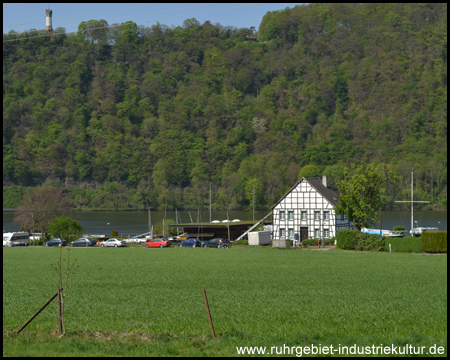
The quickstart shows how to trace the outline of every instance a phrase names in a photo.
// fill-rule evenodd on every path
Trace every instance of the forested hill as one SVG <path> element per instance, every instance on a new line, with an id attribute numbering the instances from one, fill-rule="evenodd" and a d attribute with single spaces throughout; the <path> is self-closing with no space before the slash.
<path id="1" fill-rule="evenodd" d="M 401 178 L 398 187 L 389 189 L 388 203 L 409 199 L 411 167 L 415 175 L 415 200 L 427 200 L 446 208 L 447 186 L 447 4 L 312 4 L 265 14 L 257 31 L 188 19 L 182 27 L 172 28 L 160 24 L 142 28 L 130 21 L 110 28 L 104 19 L 80 23 L 78 34 L 67 34 L 59 27 L 50 38 L 41 30 L 18 35 L 13 32 L 3 35 L 3 185 L 37 186 L 44 183 L 96 191 L 76 190 L 74 200 L 77 207 L 162 208 L 167 195 L 168 208 L 195 208 L 209 202 L 209 188 L 211 183 L 215 209 L 251 207 L 254 188 L 257 208 L 270 208 L 303 175 L 310 176 L 327 174 L 332 183 L 342 176 L 342 167 L 356 161 L 383 163 L 387 169 L 396 169 Z"/>

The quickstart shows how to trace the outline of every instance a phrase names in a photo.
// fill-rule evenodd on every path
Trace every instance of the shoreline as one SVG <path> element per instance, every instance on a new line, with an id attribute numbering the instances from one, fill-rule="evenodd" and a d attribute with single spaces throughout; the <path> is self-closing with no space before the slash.
<path id="1" fill-rule="evenodd" d="M 148 211 L 148 209 L 79 209 L 75 208 L 72 210 L 76 212 L 93 211 L 99 211 L 97 212 L 106 211 L 116 212 L 123 211 Z M 417 211 L 429 212 L 438 211 L 447 211 L 446 207 L 443 209 L 428 209 L 414 210 Z M 16 208 L 3 208 L 3 212 L 16 212 L 19 210 Z M 178 209 L 178 211 L 197 211 L 197 209 Z M 248 209 L 233 209 L 235 210 L 230 210 L 233 211 L 251 211 Z M 399 209 L 401 210 L 381 210 L 384 211 L 407 211 L 410 209 L 403 210 Z M 259 209 L 254 209 L 257 211 L 269 211 L 271 210 Z M 152 211 L 163 211 L 165 210 L 149 209 Z M 218 210 L 213 210 L 216 211 L 225 211 L 227 210 L 216 209 Z M 170 211 L 175 211 L 173 210 L 167 210 Z"/>

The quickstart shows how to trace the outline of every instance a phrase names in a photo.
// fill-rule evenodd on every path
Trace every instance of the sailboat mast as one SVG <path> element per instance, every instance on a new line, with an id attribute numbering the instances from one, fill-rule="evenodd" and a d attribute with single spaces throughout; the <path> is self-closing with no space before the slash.
<path id="1" fill-rule="evenodd" d="M 211 210 L 212 206 L 211 208 L 212 198 L 212 192 L 211 181 L 210 184 L 210 224 L 212 220 L 211 211 Z"/>
<path id="2" fill-rule="evenodd" d="M 413 169 L 412 167 L 411 176 L 411 229 L 413 229 Z"/>
<path id="3" fill-rule="evenodd" d="M 166 219 L 167 203 L 167 196 L 166 194 L 165 209 L 164 215 L 163 228 L 163 238 L 165 238 L 165 225 Z"/>
<path id="4" fill-rule="evenodd" d="M 150 208 L 148 208 L 148 219 L 149 229 L 149 233 L 151 233 L 151 215 Z"/>
<path id="5" fill-rule="evenodd" d="M 411 229 L 410 233 L 412 234 L 413 227 L 414 223 L 413 217 L 414 215 L 413 208 L 413 204 L 414 202 L 419 203 L 429 203 L 429 201 L 414 201 L 413 198 L 413 169 L 412 167 L 411 174 Z M 394 201 L 397 203 L 405 203 L 409 201 L 407 201 Z"/>

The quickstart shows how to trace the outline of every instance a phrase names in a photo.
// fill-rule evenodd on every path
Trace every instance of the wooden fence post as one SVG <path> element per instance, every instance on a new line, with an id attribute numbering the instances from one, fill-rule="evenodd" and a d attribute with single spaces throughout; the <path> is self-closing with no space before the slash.
<path id="1" fill-rule="evenodd" d="M 58 303 L 58 332 L 61 337 L 63 334 L 63 326 L 62 313 L 61 298 L 61 294 L 62 288 L 60 288 L 60 284 L 57 285 Z"/>
<path id="2" fill-rule="evenodd" d="M 17 330 L 17 333 L 19 333 L 44 309 L 51 301 L 57 297 L 58 293 L 55 293 L 38 311 L 25 323 Z"/>
<path id="3" fill-rule="evenodd" d="M 214 340 L 215 338 L 215 334 L 212 319 L 210 313 L 209 307 L 205 290 L 206 289 L 202 288 L 203 296 L 205 301 L 205 305 L 209 321 L 212 334 L 213 338 Z"/>

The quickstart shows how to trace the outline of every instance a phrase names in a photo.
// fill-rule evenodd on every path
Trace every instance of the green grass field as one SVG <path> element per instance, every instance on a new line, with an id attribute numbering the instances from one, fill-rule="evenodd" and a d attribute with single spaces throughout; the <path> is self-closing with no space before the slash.
<path id="1" fill-rule="evenodd" d="M 397 345 L 430 346 L 436 344 L 447 347 L 447 255 L 434 256 L 391 253 L 372 253 L 261 248 L 201 249 L 182 248 L 146 249 L 140 247 L 118 248 L 75 248 L 70 250 L 71 263 L 76 257 L 78 266 L 70 284 L 65 304 L 66 335 L 62 338 L 55 337 L 57 306 L 54 300 L 20 335 L 13 332 L 44 304 L 56 292 L 57 276 L 51 265 L 59 260 L 60 248 L 3 248 L 3 356 L 236 356 L 236 346 L 261 346 L 352 345 Z M 206 289 L 217 338 L 212 340 L 201 290 Z M 62 249 L 64 257 L 68 249 Z"/>

